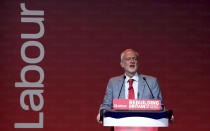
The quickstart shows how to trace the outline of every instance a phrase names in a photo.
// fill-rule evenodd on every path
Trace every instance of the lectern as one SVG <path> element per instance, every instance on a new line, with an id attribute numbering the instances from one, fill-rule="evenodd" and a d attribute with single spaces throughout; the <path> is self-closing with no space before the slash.
<path id="1" fill-rule="evenodd" d="M 147 131 L 157 131 L 158 129 L 158 127 L 168 127 L 169 123 L 169 119 L 170 121 L 173 113 L 172 110 L 163 111 L 159 110 L 140 110 L 122 109 L 104 109 L 100 111 L 101 117 L 104 126 L 108 126 L 115 127 L 115 131 L 117 130 L 118 131 L 142 131 L 142 130 Z M 127 105 L 130 106 L 132 105 Z"/>

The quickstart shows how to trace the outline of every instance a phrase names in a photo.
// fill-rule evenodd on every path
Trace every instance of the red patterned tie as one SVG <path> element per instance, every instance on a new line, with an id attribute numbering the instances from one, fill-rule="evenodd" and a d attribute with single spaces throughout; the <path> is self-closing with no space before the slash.
<path id="1" fill-rule="evenodd" d="M 133 84 L 134 79 L 130 79 L 129 81 L 128 79 L 129 85 L 129 89 L 128 87 L 129 93 L 128 99 L 135 99 L 134 91 L 133 87 L 132 83 Z"/>

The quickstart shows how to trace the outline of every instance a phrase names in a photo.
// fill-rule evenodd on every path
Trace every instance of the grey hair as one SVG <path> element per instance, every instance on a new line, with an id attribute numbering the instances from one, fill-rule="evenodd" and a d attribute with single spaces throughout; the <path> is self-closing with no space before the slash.
<path id="1" fill-rule="evenodd" d="M 132 49 L 128 49 L 124 50 L 121 54 L 121 57 L 120 58 L 122 63 L 124 56 L 125 52 L 127 52 L 131 51 L 135 53 L 137 57 L 138 60 L 139 58 L 139 53 L 136 51 Z"/>

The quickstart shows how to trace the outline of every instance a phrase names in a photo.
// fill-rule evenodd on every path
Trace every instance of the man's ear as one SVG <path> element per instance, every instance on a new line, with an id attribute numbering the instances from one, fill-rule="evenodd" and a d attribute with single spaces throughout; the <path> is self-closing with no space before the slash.
<path id="1" fill-rule="evenodd" d="M 123 69 L 124 67 L 123 62 L 121 60 L 120 64 Z"/>

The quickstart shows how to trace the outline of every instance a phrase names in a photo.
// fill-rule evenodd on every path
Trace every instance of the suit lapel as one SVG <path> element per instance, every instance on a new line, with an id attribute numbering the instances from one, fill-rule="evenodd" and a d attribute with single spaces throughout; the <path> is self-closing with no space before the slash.
<path id="1" fill-rule="evenodd" d="M 138 99 L 141 99 L 142 98 L 145 86 L 145 83 L 141 75 L 139 73 L 138 78 L 139 76 L 138 89 Z"/>
<path id="2" fill-rule="evenodd" d="M 138 74 L 139 79 L 138 86 L 138 96 L 137 94 L 138 98 L 138 99 L 142 99 L 143 94 L 145 86 L 145 83 L 142 77 L 142 75 Z M 119 99 L 120 98 L 121 99 L 125 99 L 125 85 L 124 83 L 121 91 Z M 118 87 L 119 91 L 118 93 L 119 93 L 123 82 L 124 77 L 123 79 L 124 75 L 122 75 L 118 81 L 119 85 L 118 84 L 119 89 Z"/>
<path id="3" fill-rule="evenodd" d="M 120 78 L 118 84 L 119 82 L 118 88 L 119 86 L 119 93 L 122 85 L 123 84 L 122 91 L 121 89 L 120 97 L 118 98 L 123 99 L 125 99 L 125 84 L 123 82 L 124 80 L 124 76 L 123 74 Z"/>

